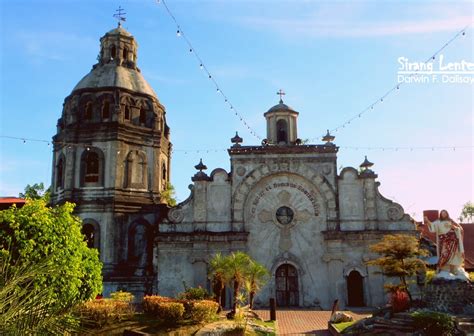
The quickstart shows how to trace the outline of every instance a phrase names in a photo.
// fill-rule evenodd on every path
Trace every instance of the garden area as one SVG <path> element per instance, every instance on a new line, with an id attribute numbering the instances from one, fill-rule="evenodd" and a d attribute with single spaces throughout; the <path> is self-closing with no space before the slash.
<path id="1" fill-rule="evenodd" d="M 107 298 L 102 298 L 102 266 L 96 249 L 88 248 L 81 232 L 82 221 L 73 214 L 75 204 L 67 203 L 53 207 L 49 206 L 47 196 L 31 199 L 21 208 L 12 207 L 0 212 L 0 300 L 0 334 L 5 335 L 33 334 L 48 335 L 120 335 L 124 334 L 181 335 L 205 335 L 211 332 L 215 335 L 275 335 L 275 323 L 262 321 L 252 311 L 254 297 L 268 279 L 268 271 L 245 253 L 237 252 L 224 256 L 217 254 L 210 260 L 209 278 L 212 284 L 212 295 L 202 288 L 184 287 L 184 291 L 174 298 L 155 295 L 145 296 L 141 302 L 136 301 L 131 293 L 120 291 L 113 293 Z M 233 289 L 232 309 L 225 313 L 220 306 L 222 292 L 225 286 Z"/>
<path id="2" fill-rule="evenodd" d="M 368 265 L 378 266 L 383 274 L 399 280 L 399 283 L 386 284 L 385 287 L 390 301 L 386 306 L 378 308 L 370 317 L 355 322 L 350 316 L 341 312 L 334 313 L 329 324 L 329 331 L 334 335 L 413 335 L 440 336 L 463 335 L 474 333 L 474 272 L 469 273 L 470 280 L 446 280 L 437 278 L 435 269 L 429 269 L 420 257 L 425 256 L 427 252 L 420 247 L 419 240 L 415 237 L 407 235 L 386 235 L 382 241 L 371 246 L 371 251 L 376 253 L 381 257 L 368 261 Z M 415 290 L 416 295 L 412 294 Z"/>

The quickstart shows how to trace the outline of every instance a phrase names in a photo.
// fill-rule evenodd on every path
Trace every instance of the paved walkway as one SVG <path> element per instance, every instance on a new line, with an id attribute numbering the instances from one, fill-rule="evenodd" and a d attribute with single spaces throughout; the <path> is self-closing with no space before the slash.
<path id="1" fill-rule="evenodd" d="M 331 314 L 331 311 L 322 311 L 305 309 L 289 310 L 280 309 L 276 311 L 278 330 L 278 335 L 314 335 L 323 336 L 330 335 L 327 329 L 327 324 Z M 269 320 L 269 310 L 254 310 L 263 320 Z M 361 313 L 357 313 L 349 311 L 348 313 L 353 316 L 357 320 L 369 316 L 369 314 Z"/>

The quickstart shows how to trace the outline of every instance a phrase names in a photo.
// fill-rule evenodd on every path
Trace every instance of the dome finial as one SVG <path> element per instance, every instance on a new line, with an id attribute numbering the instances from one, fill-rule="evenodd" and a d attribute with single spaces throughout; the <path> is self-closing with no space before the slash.
<path id="1" fill-rule="evenodd" d="M 276 94 L 280 96 L 280 98 L 279 103 L 282 104 L 283 104 L 282 96 L 286 95 L 286 94 L 281 88 Z"/>

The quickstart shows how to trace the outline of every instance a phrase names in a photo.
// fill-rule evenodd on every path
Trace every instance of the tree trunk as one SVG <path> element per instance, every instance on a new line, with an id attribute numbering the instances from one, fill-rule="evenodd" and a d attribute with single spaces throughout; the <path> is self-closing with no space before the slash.
<path id="1" fill-rule="evenodd" d="M 250 291 L 249 298 L 249 308 L 252 309 L 253 309 L 254 295 L 255 297 L 255 291 Z"/>
<path id="2" fill-rule="evenodd" d="M 222 291 L 224 287 L 224 286 L 221 280 L 219 279 L 214 279 L 213 290 L 215 297 L 216 302 L 219 304 L 218 313 L 222 310 L 221 301 L 222 295 Z"/>
<path id="3" fill-rule="evenodd" d="M 236 279 L 234 277 L 233 292 L 233 304 L 232 311 L 234 314 L 234 315 L 236 314 L 237 304 L 237 297 L 239 293 L 240 286 L 240 282 Z"/>

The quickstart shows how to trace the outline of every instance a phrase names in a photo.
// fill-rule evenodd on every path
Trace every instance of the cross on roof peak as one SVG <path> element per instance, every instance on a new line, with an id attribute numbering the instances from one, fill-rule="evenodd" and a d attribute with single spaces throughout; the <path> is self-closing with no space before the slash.
<path id="1" fill-rule="evenodd" d="M 281 104 L 283 103 L 282 96 L 286 95 L 286 94 L 281 88 L 276 94 L 280 96 L 280 100 L 279 103 Z"/>
<path id="2" fill-rule="evenodd" d="M 128 13 L 125 13 L 123 8 L 120 5 L 119 8 L 115 10 L 116 13 L 112 16 L 117 19 L 119 28 L 121 25 L 121 21 L 126 21 L 126 17 L 124 16 Z"/>

